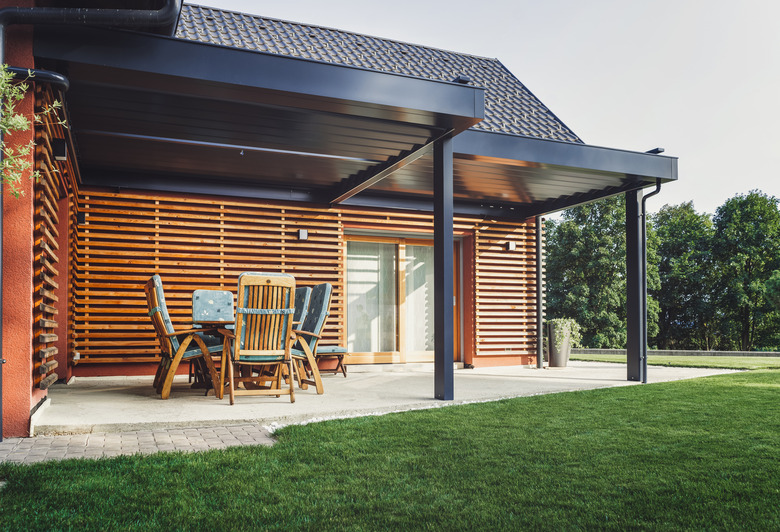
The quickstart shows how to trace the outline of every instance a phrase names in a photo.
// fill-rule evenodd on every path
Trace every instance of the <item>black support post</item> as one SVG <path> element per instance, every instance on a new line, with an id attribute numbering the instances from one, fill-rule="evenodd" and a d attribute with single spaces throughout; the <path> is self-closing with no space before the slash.
<path id="1" fill-rule="evenodd" d="M 454 301 L 453 280 L 454 274 L 453 251 L 453 153 L 451 137 L 435 141 L 434 148 L 434 264 L 435 268 L 434 285 L 434 391 L 436 399 L 447 400 L 454 400 L 454 332 L 453 311 Z"/>
<path id="2" fill-rule="evenodd" d="M 626 191 L 626 262 L 627 274 L 626 279 L 627 301 L 627 379 L 631 381 L 643 381 L 643 359 L 645 336 L 644 330 L 646 325 L 642 302 L 645 288 L 645 274 L 643 266 L 643 253 L 644 243 L 642 229 L 641 202 L 642 190 Z"/>
<path id="3" fill-rule="evenodd" d="M 536 230 L 536 309 L 537 314 L 536 319 L 537 341 L 537 369 L 543 369 L 544 344 L 543 337 L 545 303 L 544 264 L 544 235 L 543 226 L 544 222 L 542 217 L 538 216 L 535 218 Z"/>

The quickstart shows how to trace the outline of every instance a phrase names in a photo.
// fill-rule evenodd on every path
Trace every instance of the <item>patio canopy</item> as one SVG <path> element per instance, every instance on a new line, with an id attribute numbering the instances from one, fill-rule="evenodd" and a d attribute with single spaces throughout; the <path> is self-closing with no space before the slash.
<path id="1" fill-rule="evenodd" d="M 527 218 L 626 191 L 678 178 L 675 158 L 486 131 L 466 130 L 484 118 L 484 89 L 466 84 L 442 82 L 354 67 L 194 42 L 164 36 L 93 28 L 53 28 L 36 32 L 34 53 L 41 66 L 64 73 L 71 81 L 67 101 L 83 185 L 160 190 L 313 202 L 431 210 L 433 162 L 432 149 L 436 140 L 453 137 L 453 212 Z"/>
<path id="2" fill-rule="evenodd" d="M 585 145 L 575 136 L 552 140 L 499 132 L 480 123 L 486 115 L 486 89 L 472 85 L 468 77 L 460 76 L 450 82 L 328 62 L 157 35 L 91 28 L 38 28 L 33 48 L 38 66 L 63 73 L 71 81 L 67 101 L 82 184 L 116 189 L 131 188 L 332 204 L 336 203 L 433 211 L 435 262 L 435 397 L 452 400 L 453 327 L 452 305 L 453 297 L 453 215 L 461 213 L 522 220 L 623 192 L 637 199 L 642 188 L 678 178 L 676 158 Z M 640 244 L 630 245 L 628 266 L 630 286 L 641 286 Z M 639 216 L 627 216 L 627 231 L 636 233 L 641 225 Z M 628 316 L 641 333 L 641 311 Z M 628 296 L 639 305 L 641 290 Z M 563 128 L 562 123 L 549 119 L 550 128 Z"/>

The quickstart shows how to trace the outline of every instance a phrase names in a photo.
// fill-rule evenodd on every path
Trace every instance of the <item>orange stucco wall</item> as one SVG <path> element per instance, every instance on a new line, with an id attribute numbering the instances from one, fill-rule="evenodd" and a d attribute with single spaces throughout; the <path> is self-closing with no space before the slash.
<path id="1" fill-rule="evenodd" d="M 3 356 L 7 362 L 3 368 L 3 437 L 29 435 L 30 409 L 45 396 L 45 392 L 33 389 L 32 340 L 33 272 L 32 268 L 33 250 L 33 184 L 31 179 L 23 179 L 22 186 L 25 195 L 17 199 L 8 194 L 3 194 L 3 253 L 2 257 L 3 279 L 3 309 L 2 326 Z M 6 33 L 6 64 L 22 67 L 33 67 L 32 44 L 32 32 L 29 27 L 11 26 Z M 28 143 L 33 137 L 32 131 L 16 133 L 6 139 L 10 146 Z M 29 115 L 33 113 L 33 98 L 29 95 L 16 109 Z M 12 2 L 19 7 L 32 2 Z"/>

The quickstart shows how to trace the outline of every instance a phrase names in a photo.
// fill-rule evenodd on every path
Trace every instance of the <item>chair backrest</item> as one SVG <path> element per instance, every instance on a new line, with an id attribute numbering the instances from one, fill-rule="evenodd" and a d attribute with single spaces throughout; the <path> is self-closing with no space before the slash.
<path id="1" fill-rule="evenodd" d="M 311 333 L 316 335 L 320 335 L 324 327 L 325 321 L 329 314 L 332 292 L 332 285 L 329 283 L 324 283 L 313 286 L 308 313 L 304 321 L 299 328 L 300 330 Z M 304 337 L 311 347 L 312 352 L 316 353 L 316 349 L 319 339 L 315 337 L 308 338 Z"/>
<path id="2" fill-rule="evenodd" d="M 192 293 L 192 320 L 193 324 L 198 324 L 199 322 L 234 321 L 233 300 L 233 295 L 231 291 L 223 290 L 197 289 Z"/>
<path id="3" fill-rule="evenodd" d="M 310 301 L 312 290 L 309 286 L 304 287 L 297 287 L 295 290 L 295 311 L 293 319 L 294 324 L 301 325 L 306 318 Z"/>
<path id="4" fill-rule="evenodd" d="M 178 339 L 174 336 L 166 336 L 174 332 L 174 328 L 167 308 L 161 279 L 159 275 L 155 274 L 149 280 L 145 286 L 148 308 L 148 313 L 154 326 L 161 348 L 163 352 L 172 355 L 178 350 L 179 346 Z"/>
<path id="5" fill-rule="evenodd" d="M 295 279 L 290 274 L 245 272 L 240 275 L 238 287 L 235 330 L 236 340 L 234 351 L 236 360 L 240 360 L 242 356 L 271 355 L 282 355 L 286 358 L 290 357 L 292 321 L 294 310 Z"/>

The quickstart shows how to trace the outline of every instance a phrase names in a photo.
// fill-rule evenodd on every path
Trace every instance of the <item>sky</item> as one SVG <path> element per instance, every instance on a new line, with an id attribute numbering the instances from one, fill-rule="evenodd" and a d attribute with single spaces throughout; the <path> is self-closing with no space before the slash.
<path id="1" fill-rule="evenodd" d="M 755 189 L 780 199 L 780 0 L 656 0 L 644 2 L 628 0 L 483 0 L 477 2 L 429 0 L 397 0 L 382 2 L 347 0 L 189 0 L 193 3 L 297 22 L 308 23 L 498 59 L 587 144 L 638 151 L 662 147 L 667 155 L 679 158 L 679 181 L 664 185 L 661 194 L 647 201 L 649 211 L 693 200 L 695 210 L 712 214 L 729 198 Z"/>

